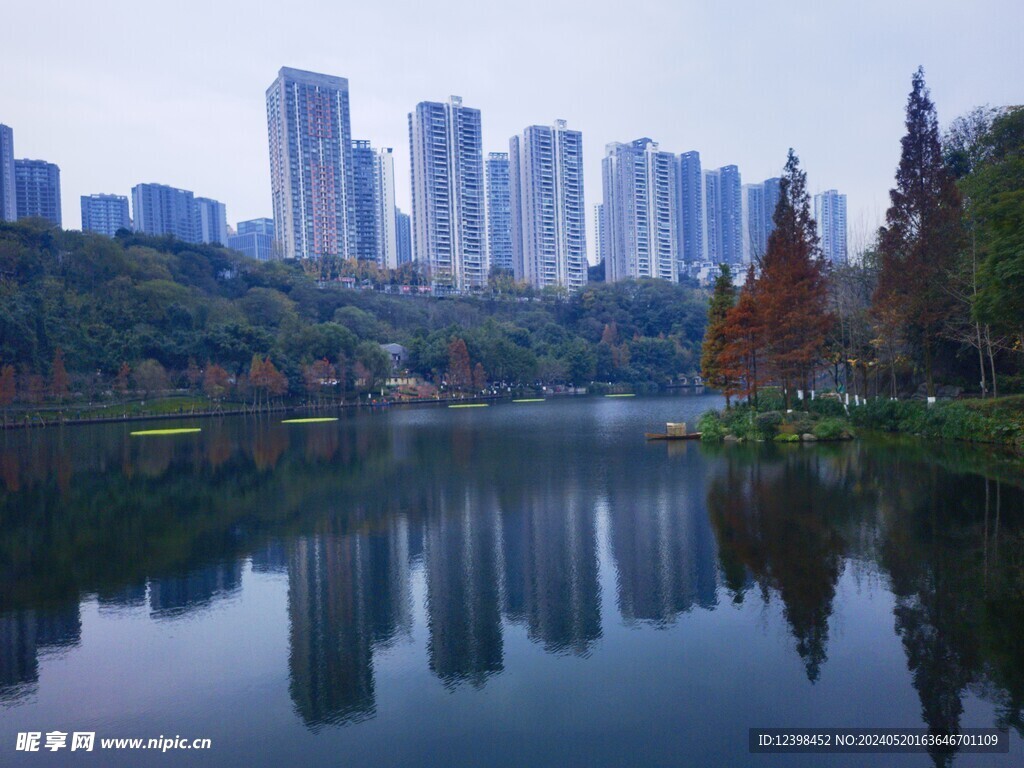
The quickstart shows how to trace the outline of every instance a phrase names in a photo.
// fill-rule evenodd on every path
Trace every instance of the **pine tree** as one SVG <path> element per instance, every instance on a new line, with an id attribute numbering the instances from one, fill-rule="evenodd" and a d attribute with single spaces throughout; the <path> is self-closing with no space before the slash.
<path id="1" fill-rule="evenodd" d="M 69 378 L 64 361 L 64 355 L 62 350 L 58 348 L 55 352 L 51 368 L 50 394 L 55 397 L 61 402 L 67 396 L 69 388 Z"/>
<path id="2" fill-rule="evenodd" d="M 8 364 L 3 366 L 0 370 L 0 406 L 4 411 L 4 423 L 7 423 L 8 410 L 16 396 L 16 387 L 15 370 L 13 366 Z"/>
<path id="3" fill-rule="evenodd" d="M 821 358 L 831 320 L 828 311 L 828 297 L 824 262 L 819 258 L 818 239 L 806 186 L 806 176 L 794 151 L 790 148 L 780 186 L 780 196 L 773 217 L 775 227 L 769 238 L 765 254 L 761 261 L 759 295 L 763 317 L 764 357 L 772 375 L 782 384 L 787 410 L 790 406 L 792 391 L 798 384 L 812 382 L 814 365 Z"/>
<path id="4" fill-rule="evenodd" d="M 726 389 L 726 383 L 721 364 L 721 355 L 726 346 L 725 329 L 729 310 L 735 305 L 736 293 L 730 269 L 727 264 L 721 264 L 720 273 L 715 280 L 713 292 L 709 302 L 707 325 L 702 346 L 701 363 L 701 375 L 708 386 Z M 727 408 L 729 395 L 727 391 Z"/>
<path id="5" fill-rule="evenodd" d="M 961 202 L 955 183 L 944 162 L 936 111 L 925 84 L 923 67 L 914 73 L 906 110 L 906 134 L 901 141 L 901 157 L 896 177 L 896 187 L 889 191 L 891 204 L 886 215 L 886 224 L 878 230 L 881 266 L 874 304 L 879 310 L 897 315 L 905 335 L 921 354 L 928 395 L 934 396 L 934 344 L 943 324 L 954 309 L 947 283 L 963 241 Z"/>
<path id="6" fill-rule="evenodd" d="M 465 341 L 461 338 L 456 337 L 450 343 L 448 349 L 449 354 L 448 381 L 451 386 L 456 389 L 466 389 L 472 385 L 472 370 L 470 364 L 470 359 Z"/>
<path id="7" fill-rule="evenodd" d="M 729 310 L 722 331 L 724 344 L 718 362 L 724 383 L 723 390 L 728 400 L 732 395 L 741 394 L 756 405 L 758 389 L 764 375 L 764 365 L 762 354 L 765 345 L 764 338 L 765 331 L 762 307 L 763 303 L 760 293 L 761 287 L 756 277 L 754 265 L 748 267 L 746 279 L 736 304 Z"/>

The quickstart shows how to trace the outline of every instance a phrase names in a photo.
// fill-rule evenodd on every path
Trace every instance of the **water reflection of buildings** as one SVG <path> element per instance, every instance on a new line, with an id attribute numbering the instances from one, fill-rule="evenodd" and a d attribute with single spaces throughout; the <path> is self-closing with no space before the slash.
<path id="1" fill-rule="evenodd" d="M 610 541 L 617 569 L 619 611 L 626 622 L 648 622 L 661 626 L 669 625 L 680 615 L 695 607 L 712 608 L 716 605 L 717 569 L 715 540 L 702 504 L 703 482 L 701 469 L 694 465 L 695 453 L 678 457 L 679 464 L 662 464 L 656 477 L 646 476 L 643 483 L 629 482 L 617 477 L 609 481 Z"/>
<path id="2" fill-rule="evenodd" d="M 549 652 L 566 652 L 584 655 L 601 635 L 599 590 L 593 494 L 569 480 L 554 483 L 550 477 L 541 477 L 535 484 L 520 490 L 522 496 L 503 506 L 502 527 L 505 598 L 505 610 L 510 621 L 526 624 L 530 639 L 541 642 Z"/>
<path id="3" fill-rule="evenodd" d="M 151 613 L 156 618 L 173 618 L 200 609 L 237 591 L 241 585 L 242 563 L 237 560 L 210 565 L 179 576 L 164 577 L 152 580 L 149 586 L 149 601 Z"/>
<path id="4" fill-rule="evenodd" d="M 38 658 L 41 653 L 58 650 L 78 645 L 81 638 L 81 621 L 78 603 L 62 609 L 53 611 L 39 610 L 18 610 L 0 616 L 0 702 L 17 700 L 32 692 L 38 680 Z"/>
<path id="5" fill-rule="evenodd" d="M 428 524 L 424 539 L 429 631 L 428 649 L 431 668 L 447 686 L 467 681 L 476 686 L 482 685 L 490 675 L 503 670 L 503 645 L 501 628 L 498 545 L 498 523 L 495 501 L 467 490 L 465 498 L 455 498 Z"/>
<path id="6" fill-rule="evenodd" d="M 308 727 L 357 721 L 373 715 L 375 708 L 372 657 L 374 649 L 386 646 L 411 628 L 411 604 L 408 562 L 408 528 L 403 519 L 381 532 L 326 533 L 297 539 L 288 545 L 288 609 L 290 624 L 290 660 L 291 694 L 296 709 Z"/>

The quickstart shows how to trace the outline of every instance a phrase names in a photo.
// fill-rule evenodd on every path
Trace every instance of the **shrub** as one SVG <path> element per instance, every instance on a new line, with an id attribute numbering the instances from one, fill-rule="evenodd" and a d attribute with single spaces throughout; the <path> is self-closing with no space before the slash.
<path id="1" fill-rule="evenodd" d="M 702 415 L 698 421 L 697 428 L 701 433 L 701 440 L 709 442 L 719 442 L 724 438 L 726 431 L 721 418 L 717 411 L 708 411 Z"/>
<path id="2" fill-rule="evenodd" d="M 817 397 L 815 400 L 805 401 L 808 412 L 827 417 L 842 418 L 846 416 L 846 411 L 842 402 L 836 397 Z"/>
<path id="3" fill-rule="evenodd" d="M 771 439 L 775 436 L 777 429 L 783 422 L 783 416 L 781 412 L 777 411 L 770 411 L 757 414 L 754 419 L 753 427 L 750 431 L 751 436 L 755 439 Z"/>
<path id="4" fill-rule="evenodd" d="M 777 387 L 767 387 L 758 391 L 758 408 L 762 411 L 782 411 L 785 407 L 785 401 L 781 389 Z"/>
<path id="5" fill-rule="evenodd" d="M 812 434 L 820 440 L 837 440 L 842 438 L 843 433 L 847 431 L 846 425 L 842 420 L 834 418 L 824 418 L 813 426 Z"/>
<path id="6" fill-rule="evenodd" d="M 799 434 L 791 433 L 780 433 L 774 437 L 774 442 L 787 443 L 796 443 L 800 442 L 801 438 Z"/>

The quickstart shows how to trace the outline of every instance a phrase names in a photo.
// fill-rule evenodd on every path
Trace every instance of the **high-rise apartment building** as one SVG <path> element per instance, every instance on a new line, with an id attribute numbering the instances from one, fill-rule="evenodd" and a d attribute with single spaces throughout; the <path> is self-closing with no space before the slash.
<path id="1" fill-rule="evenodd" d="M 818 225 L 822 257 L 834 264 L 846 264 L 848 260 L 847 241 L 847 205 L 846 196 L 833 189 L 814 196 L 814 215 Z"/>
<path id="2" fill-rule="evenodd" d="M 502 152 L 491 152 L 485 162 L 487 227 L 487 252 L 490 266 L 513 271 L 513 258 L 511 234 L 511 218 L 509 164 L 509 154 Z"/>
<path id="3" fill-rule="evenodd" d="M 396 208 L 397 252 L 399 265 L 407 263 L 412 261 L 412 242 L 410 216 Z"/>
<path id="4" fill-rule="evenodd" d="M 707 260 L 705 221 L 704 214 L 704 180 L 699 152 L 691 151 L 680 155 L 678 162 L 678 173 L 679 213 L 677 217 L 680 232 L 678 238 L 682 248 L 683 260 L 689 264 Z"/>
<path id="5" fill-rule="evenodd" d="M 58 227 L 62 225 L 60 183 L 60 171 L 57 165 L 42 160 L 18 159 L 14 161 L 15 173 L 15 192 L 17 215 L 18 219 L 34 217 L 45 219 Z"/>
<path id="6" fill-rule="evenodd" d="M 598 263 L 607 265 L 608 258 L 608 239 L 606 209 L 603 203 L 599 203 L 594 207 L 595 215 L 595 222 L 596 254 Z M 607 267 L 606 265 L 605 270 L 607 273 Z"/>
<path id="7" fill-rule="evenodd" d="M 226 208 L 223 203 L 209 198 L 196 197 L 194 200 L 197 212 L 195 219 L 197 227 L 195 237 L 198 242 L 213 244 L 228 245 L 228 238 Z"/>
<path id="8" fill-rule="evenodd" d="M 729 165 L 717 169 L 704 171 L 704 187 L 707 246 L 707 259 L 715 263 L 726 263 L 739 266 L 743 259 L 743 239 L 741 178 L 737 166 Z"/>
<path id="9" fill-rule="evenodd" d="M 412 231 L 414 258 L 423 265 L 429 278 L 435 285 L 462 290 L 486 285 L 489 271 L 485 238 L 485 204 L 481 120 L 480 111 L 463 105 L 460 97 L 452 96 L 448 102 L 420 102 L 409 116 L 412 201 Z"/>
<path id="10" fill-rule="evenodd" d="M 0 123 L 0 221 L 15 221 L 17 217 L 15 166 L 13 143 L 13 129 Z"/>
<path id="11" fill-rule="evenodd" d="M 141 183 L 132 188 L 132 210 L 134 231 L 155 236 L 169 235 L 186 242 L 195 243 L 199 242 L 199 214 L 193 192 L 156 183 Z"/>
<path id="12" fill-rule="evenodd" d="M 379 253 L 377 235 L 377 211 L 375 191 L 376 164 L 376 153 L 368 140 L 353 140 L 351 149 L 353 183 L 349 198 L 351 203 L 351 214 L 349 224 L 353 231 L 353 249 L 351 255 L 358 259 L 376 261 Z"/>
<path id="13" fill-rule="evenodd" d="M 765 254 L 766 238 L 764 227 L 764 187 L 760 184 L 743 184 L 742 189 L 742 241 L 743 263 L 755 262 Z"/>
<path id="14" fill-rule="evenodd" d="M 128 198 L 122 195 L 110 194 L 94 194 L 81 196 L 81 219 L 83 232 L 91 232 L 113 237 L 119 229 L 131 230 L 131 224 Z"/>
<path id="15" fill-rule="evenodd" d="M 395 185 L 394 162 L 392 147 L 378 149 L 375 154 L 374 199 L 376 211 L 376 237 L 378 246 L 377 261 L 380 266 L 393 269 L 399 265 L 397 223 L 395 200 Z"/>
<path id="16" fill-rule="evenodd" d="M 763 257 L 767 250 L 768 239 L 774 229 L 774 212 L 780 195 L 779 178 L 769 178 L 760 184 L 744 184 L 742 188 L 743 224 L 743 261 L 747 263 L 754 262 Z"/>
<path id="17" fill-rule="evenodd" d="M 228 236 L 228 247 L 238 251 L 251 258 L 264 261 L 274 258 L 274 249 L 275 243 L 273 219 L 265 218 L 238 222 L 236 234 Z"/>
<path id="18" fill-rule="evenodd" d="M 509 166 L 513 260 L 515 277 L 539 288 L 558 286 L 575 291 L 587 283 L 586 228 L 583 181 L 582 133 L 567 129 L 565 120 L 557 120 L 553 126 L 530 126 L 519 136 L 510 138 Z"/>
<path id="19" fill-rule="evenodd" d="M 657 143 L 648 138 L 641 138 L 629 144 L 609 143 L 603 165 L 604 213 L 608 235 L 607 256 L 605 264 L 606 280 L 612 282 L 629 278 L 657 278 L 677 282 L 680 258 L 678 217 L 679 213 L 677 158 L 671 153 L 660 150 Z"/>
<path id="20" fill-rule="evenodd" d="M 354 254 L 356 258 L 376 261 L 381 267 L 394 268 L 398 266 L 394 194 L 394 162 L 391 148 L 374 149 L 367 140 L 353 140 L 352 145 L 353 176 L 351 225 L 354 229 Z"/>
<path id="21" fill-rule="evenodd" d="M 276 235 L 279 251 L 284 258 L 307 258 L 327 255 L 347 257 L 354 252 L 356 239 L 355 228 L 349 226 L 353 172 L 348 83 L 347 79 L 284 67 L 266 93 L 272 197 Z"/>

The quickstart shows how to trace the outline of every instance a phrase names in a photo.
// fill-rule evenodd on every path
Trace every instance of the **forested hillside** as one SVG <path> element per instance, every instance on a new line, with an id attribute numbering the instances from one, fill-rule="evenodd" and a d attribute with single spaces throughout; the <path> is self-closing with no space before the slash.
<path id="1" fill-rule="evenodd" d="M 509 296 L 496 291 L 473 297 L 403 296 L 342 287 L 336 282 L 321 287 L 298 263 L 254 262 L 230 250 L 123 233 L 118 239 L 61 230 L 33 221 L 0 225 L 0 365 L 15 382 L 19 398 L 32 389 L 36 397 L 78 390 L 149 389 L 143 378 L 165 376 L 169 386 L 183 386 L 214 364 L 232 376 L 248 373 L 255 357 L 269 359 L 286 377 L 293 393 L 302 390 L 304 373 L 314 361 L 327 359 L 348 387 L 355 386 L 357 369 L 379 376 L 383 360 L 379 343 L 397 342 L 409 347 L 409 370 L 435 381 L 449 369 L 452 344 L 464 340 L 474 370 L 478 363 L 486 380 L 511 383 L 668 382 L 677 375 L 697 372 L 706 312 L 706 295 L 692 288 L 655 281 L 611 285 L 595 284 L 571 298 Z"/>

